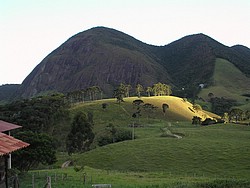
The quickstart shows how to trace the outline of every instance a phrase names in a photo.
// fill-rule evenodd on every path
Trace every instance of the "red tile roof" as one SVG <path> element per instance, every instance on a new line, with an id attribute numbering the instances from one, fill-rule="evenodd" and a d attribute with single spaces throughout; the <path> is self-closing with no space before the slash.
<path id="1" fill-rule="evenodd" d="M 3 133 L 0 133 L 0 156 L 7 154 L 8 154 L 15 151 L 25 147 L 29 146 L 29 144 L 15 138 L 11 136 L 9 136 Z"/>
<path id="2" fill-rule="evenodd" d="M 21 128 L 21 126 L 14 124 L 10 123 L 0 120 L 0 132 L 3 132 L 15 129 L 20 128 Z"/>

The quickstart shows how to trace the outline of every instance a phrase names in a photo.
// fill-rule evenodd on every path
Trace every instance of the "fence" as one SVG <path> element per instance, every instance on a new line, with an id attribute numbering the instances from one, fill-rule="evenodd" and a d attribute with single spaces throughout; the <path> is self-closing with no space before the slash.
<path id="1" fill-rule="evenodd" d="M 38 171 L 38 172 L 29 173 L 25 175 L 24 175 L 17 178 L 19 179 L 11 177 L 9 180 L 9 188 L 65 188 L 85 188 L 92 187 L 92 177 L 86 175 L 82 173 L 80 174 L 79 172 L 79 176 L 70 176 L 69 174 L 65 173 L 50 173 L 42 171 Z"/>

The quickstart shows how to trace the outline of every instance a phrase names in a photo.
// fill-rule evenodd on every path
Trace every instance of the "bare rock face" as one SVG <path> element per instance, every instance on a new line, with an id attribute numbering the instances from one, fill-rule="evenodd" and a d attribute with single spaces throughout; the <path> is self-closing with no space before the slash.
<path id="1" fill-rule="evenodd" d="M 171 83 L 171 80 L 167 72 L 165 67 L 158 63 L 156 57 L 151 51 L 152 46 L 147 45 L 123 33 L 110 29 L 100 27 L 97 27 L 78 34 L 72 37 L 46 57 L 30 74 L 23 82 L 21 88 L 21 93 L 22 97 L 30 97 L 44 91 L 53 90 L 61 92 L 66 92 L 79 89 L 83 89 L 94 85 L 99 86 L 109 97 L 112 93 L 114 88 L 121 83 L 129 84 L 133 86 L 139 83 L 145 86 L 150 86 L 158 81 Z"/>

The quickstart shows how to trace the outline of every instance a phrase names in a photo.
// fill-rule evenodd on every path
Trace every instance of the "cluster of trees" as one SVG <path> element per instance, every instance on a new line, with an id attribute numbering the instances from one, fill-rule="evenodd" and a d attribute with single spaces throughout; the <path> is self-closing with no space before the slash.
<path id="1" fill-rule="evenodd" d="M 250 118 L 250 111 L 246 110 L 247 111 L 244 111 L 238 108 L 233 108 L 228 112 L 230 113 L 224 113 L 223 119 L 226 121 L 228 120 L 229 122 L 233 122 L 233 121 L 237 123 L 239 121 L 249 120 Z"/>
<path id="2" fill-rule="evenodd" d="M 135 88 L 135 94 L 140 98 L 143 92 L 146 92 L 149 97 L 153 94 L 155 96 L 161 96 L 165 95 L 168 96 L 172 94 L 171 86 L 163 83 L 157 82 L 159 83 L 154 84 L 152 87 L 148 87 L 144 88 L 141 84 L 137 84 Z M 122 102 L 124 97 L 128 97 L 130 96 L 130 92 L 132 88 L 131 85 L 129 85 L 121 83 L 114 91 L 114 97 L 118 99 L 117 100 L 119 103 Z"/>
<path id="3" fill-rule="evenodd" d="M 139 117 L 143 114 L 141 114 L 141 109 L 143 109 L 147 114 L 148 119 L 151 113 L 152 115 L 153 113 L 158 107 L 153 105 L 153 104 L 148 103 L 144 103 L 144 101 L 140 99 L 135 99 L 137 100 L 134 100 L 132 104 L 136 107 L 136 111 L 131 115 L 133 116 L 131 117 L 138 118 L 139 121 Z M 169 105 L 165 103 L 162 104 L 162 110 L 165 117 L 167 110 L 168 108 L 169 110 Z"/>
<path id="4" fill-rule="evenodd" d="M 46 165 L 46 164 L 50 165 L 56 162 L 56 147 L 55 142 L 53 137 L 45 133 L 37 133 L 30 131 L 25 131 L 23 132 L 19 132 L 15 134 L 15 137 L 24 141 L 31 144 L 30 145 L 30 146 L 17 151 L 12 154 L 12 162 L 14 167 L 21 171 L 28 171 L 30 168 L 38 166 L 40 163 Z"/>
<path id="5" fill-rule="evenodd" d="M 193 116 L 192 120 L 192 124 L 197 125 L 209 125 L 217 123 L 217 121 L 213 119 L 209 118 L 207 118 L 203 121 L 202 122 L 202 118 L 197 116 Z"/>
<path id="6" fill-rule="evenodd" d="M 134 89 L 133 89 L 131 85 L 121 83 L 114 91 L 113 97 L 117 98 L 118 103 L 122 102 L 124 97 L 130 97 L 131 93 L 131 92 L 140 98 L 142 94 L 147 94 L 147 96 L 151 96 L 152 95 L 156 96 L 171 95 L 172 93 L 171 86 L 163 83 L 158 82 L 151 87 L 148 87 L 144 88 L 141 84 L 137 84 Z M 68 100 L 70 104 L 79 102 L 83 102 L 86 100 L 93 100 L 102 99 L 103 95 L 103 93 L 102 89 L 98 86 L 91 86 L 86 89 L 82 89 L 73 91 L 66 94 L 67 100 Z"/>
<path id="7" fill-rule="evenodd" d="M 30 144 L 30 146 L 21 150 L 15 152 L 12 157 L 14 165 L 21 171 L 25 171 L 31 168 L 36 166 L 40 163 L 45 164 L 52 164 L 57 160 L 55 155 L 57 146 L 58 146 L 54 136 L 55 132 L 54 131 L 58 124 L 68 119 L 69 117 L 68 109 L 68 105 L 63 94 L 54 94 L 53 95 L 36 97 L 35 98 L 16 101 L 5 105 L 0 106 L 0 119 L 9 122 L 17 124 L 22 126 L 22 129 L 10 132 L 16 137 Z"/>
<path id="8" fill-rule="evenodd" d="M 102 99 L 103 92 L 101 88 L 98 86 L 92 86 L 85 89 L 77 90 L 70 92 L 69 92 L 66 94 L 67 98 L 70 103 L 84 102 L 86 100 L 91 100 L 89 101 L 100 99 Z"/>
<path id="9" fill-rule="evenodd" d="M 65 120 L 61 118 L 67 118 L 69 114 L 68 113 L 68 105 L 63 94 L 54 94 L 50 96 L 41 96 L 29 99 L 20 100 L 12 102 L 8 104 L 0 106 L 0 119 L 5 121 L 14 123 L 23 126 L 22 131 L 30 131 L 40 133 L 44 133 L 51 134 L 54 128 L 56 122 Z"/>
<path id="10" fill-rule="evenodd" d="M 66 143 L 66 147 L 69 155 L 71 155 L 73 153 L 80 152 L 84 152 L 89 150 L 92 143 L 94 139 L 95 135 L 93 132 L 93 124 L 94 126 L 93 119 L 93 114 L 89 112 L 87 114 L 80 111 L 74 116 L 74 118 L 72 124 L 71 129 L 67 137 Z"/>
<path id="11" fill-rule="evenodd" d="M 225 113 L 223 112 L 228 112 L 230 111 L 232 107 L 236 105 L 236 101 L 232 99 L 227 99 L 222 97 L 218 98 L 220 97 L 214 97 L 212 93 L 208 93 L 210 94 L 208 95 L 210 99 L 209 101 L 211 102 L 212 106 L 212 112 L 214 113 L 222 116 Z"/>
<path id="12" fill-rule="evenodd" d="M 238 108 L 234 108 L 232 107 L 237 105 L 237 101 L 236 101 L 232 99 L 228 99 L 221 97 L 214 97 L 214 95 L 213 93 L 209 93 L 208 95 L 209 99 L 209 103 L 210 101 L 212 105 L 212 112 L 221 116 L 222 116 L 222 120 L 226 122 L 235 122 L 242 121 L 250 119 L 250 113 L 248 110 L 244 111 Z"/>
<path id="13" fill-rule="evenodd" d="M 206 118 L 203 122 L 201 117 L 195 116 L 192 119 L 192 124 L 197 125 L 208 125 L 218 123 L 224 123 L 233 122 L 238 123 L 240 121 L 249 120 L 250 118 L 250 111 L 246 110 L 247 111 L 244 111 L 238 108 L 233 108 L 228 112 L 230 113 L 224 113 L 221 119 L 216 119 Z"/>
<path id="14" fill-rule="evenodd" d="M 106 128 L 104 132 L 103 132 L 101 136 L 99 136 L 98 141 L 98 145 L 101 146 L 107 145 L 113 143 L 119 142 L 127 140 L 131 140 L 131 138 L 132 132 L 129 130 L 123 129 L 116 126 L 111 123 L 106 127 Z"/>

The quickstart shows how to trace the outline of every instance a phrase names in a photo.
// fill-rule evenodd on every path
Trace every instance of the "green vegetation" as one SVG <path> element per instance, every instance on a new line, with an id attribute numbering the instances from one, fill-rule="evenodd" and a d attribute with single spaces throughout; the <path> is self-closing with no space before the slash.
<path id="1" fill-rule="evenodd" d="M 246 99 L 249 98 L 243 95 L 246 94 L 250 93 L 250 78 L 246 77 L 238 68 L 228 61 L 223 59 L 217 58 L 215 64 L 215 66 L 213 78 L 213 85 L 207 88 L 203 89 L 202 90 L 198 95 L 204 99 L 208 99 L 209 95 L 213 94 L 213 97 L 223 97 L 227 99 L 235 100 L 240 104 L 245 104 L 247 103 Z"/>
<path id="2" fill-rule="evenodd" d="M 69 156 L 70 155 L 75 152 L 82 152 L 87 151 L 90 149 L 90 145 L 91 145 L 93 141 L 95 136 L 92 130 L 93 128 L 93 114 L 89 112 L 88 114 L 82 113 L 84 112 L 79 111 L 74 117 L 71 128 L 71 130 L 68 135 L 66 141 L 67 144 L 66 145 Z"/>
<path id="3" fill-rule="evenodd" d="M 13 164 L 18 164 L 20 170 L 27 170 L 31 167 L 44 168 L 46 164 L 58 168 L 65 160 L 69 164 L 73 163 L 74 167 L 44 171 L 33 171 L 21 177 L 23 187 L 30 187 L 32 173 L 36 177 L 43 176 L 37 183 L 36 187 L 44 187 L 44 177 L 55 174 L 64 174 L 57 180 L 53 181 L 55 187 L 90 187 L 92 183 L 110 183 L 115 187 L 248 187 L 250 183 L 249 143 L 250 133 L 249 122 L 250 97 L 249 62 L 249 49 L 238 46 L 230 48 L 222 45 L 209 37 L 202 34 L 185 37 L 166 46 L 158 47 L 145 44 L 125 34 L 112 29 L 98 27 L 78 34 L 67 41 L 60 47 L 48 56 L 36 69 L 39 75 L 34 72 L 26 78 L 21 86 L 8 85 L 1 87 L 0 100 L 11 100 L 15 96 L 13 92 L 22 97 L 30 97 L 35 93 L 49 95 L 16 101 L 0 106 L 0 118 L 23 126 L 22 132 L 12 132 L 15 136 L 33 145 L 13 155 Z M 246 125 L 232 124 L 217 124 L 221 121 L 241 123 Z M 62 94 L 52 94 L 55 90 L 68 93 L 66 97 Z M 55 147 L 58 153 L 58 162 L 51 165 L 55 160 Z M 33 82 L 38 83 L 42 83 L 34 90 Z M 102 98 L 112 96 L 116 98 L 102 100 Z M 170 96 L 172 92 L 182 98 Z M 172 87 L 168 85 L 159 82 L 168 82 Z M 68 157 L 67 152 L 72 155 Z"/>
<path id="4" fill-rule="evenodd" d="M 56 162 L 56 149 L 55 144 L 52 137 L 44 133 L 35 133 L 30 131 L 26 131 L 24 132 L 20 132 L 15 135 L 15 137 L 24 141 L 30 144 L 28 147 L 18 151 L 13 154 L 12 155 L 12 160 L 13 164 L 18 170 L 23 171 L 27 171 L 31 169 L 31 168 L 35 168 L 40 164 L 46 165 L 50 165 Z"/>
<path id="5" fill-rule="evenodd" d="M 53 130 L 61 130 L 61 136 L 46 128 L 48 134 L 53 135 L 57 141 L 60 137 L 62 142 L 58 146 L 58 151 L 65 151 L 66 138 L 69 133 L 76 134 L 82 131 L 76 127 L 86 128 L 93 126 L 94 140 L 86 149 L 82 149 L 86 140 L 81 140 L 75 151 L 81 151 L 85 153 L 74 153 L 70 156 L 65 152 L 59 156 L 58 161 L 52 166 L 59 169 L 64 161 L 72 161 L 75 168 L 51 170 L 47 174 L 68 174 L 71 178 L 71 183 L 63 182 L 56 187 L 66 187 L 74 182 L 84 185 L 81 179 L 85 174 L 88 178 L 86 186 L 90 186 L 93 183 L 110 183 L 116 187 L 158 187 L 181 187 L 199 187 L 216 185 L 242 187 L 248 183 L 250 166 L 248 155 L 250 127 L 245 125 L 227 124 L 218 124 L 206 126 L 198 125 L 206 120 L 220 117 L 204 110 L 200 105 L 190 103 L 185 99 L 172 96 L 136 97 L 124 97 L 123 102 L 119 104 L 115 98 L 92 101 L 82 103 L 73 103 L 69 110 L 63 95 L 54 95 L 49 97 L 41 97 L 25 101 L 33 105 L 25 105 L 21 102 L 14 104 L 21 104 L 26 111 L 35 109 L 34 119 L 40 120 L 33 122 L 40 132 L 42 128 L 38 122 L 44 122 L 44 112 L 49 102 L 58 108 L 52 108 L 47 119 L 48 125 L 53 126 Z M 18 114 L 15 109 L 21 110 L 19 105 L 15 108 L 11 105 L 2 107 L 1 115 L 14 118 L 13 113 Z M 31 181 L 30 176 L 37 171 L 33 171 L 20 178 L 23 182 Z M 65 122 L 61 124 L 62 120 L 57 121 L 58 114 L 64 115 Z M 200 123 L 191 124 L 194 117 L 199 117 Z M 27 128 L 32 128 L 32 122 L 27 122 Z M 241 111 L 235 110 L 237 114 L 241 115 Z M 91 126 L 85 126 L 91 121 Z M 42 184 L 44 184 L 44 178 L 41 178 Z M 38 166 L 44 169 L 45 166 Z M 25 179 L 28 175 L 29 180 Z"/>
<path id="6" fill-rule="evenodd" d="M 214 125 L 202 127 L 199 127 L 188 124 L 172 123 L 171 126 L 172 132 L 183 136 L 183 138 L 179 139 L 160 137 L 160 125 L 144 128 L 139 128 L 135 130 L 135 134 L 137 134 L 138 138 L 132 141 L 127 141 L 104 146 L 83 154 L 74 156 L 74 160 L 77 161 L 77 165 L 92 166 L 90 167 L 109 170 L 132 171 L 138 171 L 155 172 L 166 171 L 172 175 L 181 176 L 196 174 L 198 176 L 214 177 L 215 175 L 219 177 L 228 177 L 249 178 L 249 163 L 248 152 L 249 127 L 236 125 Z M 148 137 L 146 136 L 147 132 L 151 133 Z"/>
<path id="7" fill-rule="evenodd" d="M 250 183 L 248 179 L 234 178 L 213 177 L 211 178 L 195 176 L 197 175 L 193 174 L 190 176 L 175 176 L 167 172 L 125 172 L 111 171 L 96 169 L 86 167 L 81 171 L 76 172 L 73 168 L 62 169 L 35 171 L 31 172 L 22 178 L 21 188 L 27 188 L 32 186 L 32 174 L 35 180 L 35 188 L 44 186 L 45 182 L 45 177 L 50 176 L 52 180 L 52 187 L 63 188 L 78 188 L 83 187 L 90 188 L 92 184 L 112 184 L 112 187 L 117 188 L 135 188 L 133 187 L 142 188 L 153 188 L 157 187 L 161 188 L 170 187 L 179 188 L 183 187 L 188 188 L 198 188 L 211 187 L 222 188 L 226 187 L 243 188 L 248 188 Z M 84 174 L 85 176 L 85 184 L 84 181 Z"/>
<path id="8" fill-rule="evenodd" d="M 57 183 L 58 187 L 72 187 L 83 186 L 83 175 L 86 175 L 86 187 L 90 187 L 93 183 L 110 183 L 114 187 L 191 187 L 195 187 L 199 188 L 204 187 L 249 187 L 250 170 L 249 155 L 249 145 L 250 127 L 232 124 L 220 124 L 202 127 L 192 125 L 188 122 L 171 123 L 171 131 L 177 134 L 182 135 L 181 139 L 166 137 L 161 137 L 159 128 L 165 123 L 156 122 L 150 127 L 142 127 L 135 130 L 138 135 L 138 139 L 103 146 L 82 154 L 74 154 L 71 158 L 74 162 L 76 168 L 56 169 L 45 172 L 41 171 L 40 176 L 45 177 L 47 172 L 53 178 L 56 172 L 58 174 Z M 23 178 L 25 182 L 31 182 L 31 176 L 34 172 L 37 177 L 39 171 L 33 171 Z M 60 181 L 62 174 L 67 174 L 69 181 Z M 77 171 L 81 166 L 84 166 L 83 171 Z M 56 185 L 53 179 L 52 184 Z M 65 156 L 68 160 L 70 158 Z"/>

